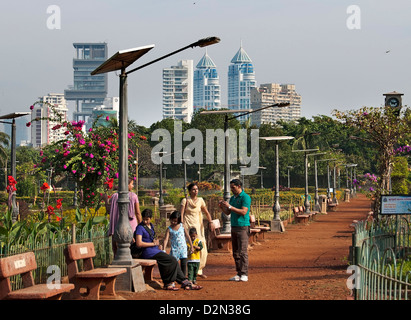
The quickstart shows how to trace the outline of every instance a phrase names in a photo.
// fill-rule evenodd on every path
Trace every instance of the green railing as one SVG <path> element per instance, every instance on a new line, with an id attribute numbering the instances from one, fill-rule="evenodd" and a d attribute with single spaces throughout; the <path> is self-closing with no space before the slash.
<path id="1" fill-rule="evenodd" d="M 36 283 L 46 283 L 48 278 L 56 271 L 56 265 L 62 278 L 67 276 L 67 267 L 64 254 L 64 250 L 70 243 L 93 242 L 95 247 L 96 257 L 93 259 L 95 268 L 108 265 L 112 262 L 113 256 L 112 250 L 111 237 L 107 237 L 107 227 L 96 225 L 90 231 L 85 228 L 76 230 L 75 226 L 71 229 L 53 234 L 45 233 L 35 236 L 21 237 L 13 241 L 13 243 L 3 245 L 0 249 L 0 258 L 26 252 L 33 251 L 35 255 L 37 264 L 37 269 L 32 272 Z M 11 280 L 13 290 L 21 288 L 21 276 L 14 276 Z M 55 268 L 49 269 L 50 265 Z M 81 264 L 79 267 L 82 268 Z"/>
<path id="2" fill-rule="evenodd" d="M 360 300 L 406 300 L 410 299 L 411 291 L 411 267 L 410 224 L 410 220 L 409 216 L 392 216 L 381 219 L 378 223 L 361 221 L 356 224 L 353 236 L 353 253 L 352 263 L 356 268 L 357 274 L 355 278 L 354 295 L 355 299 Z"/>

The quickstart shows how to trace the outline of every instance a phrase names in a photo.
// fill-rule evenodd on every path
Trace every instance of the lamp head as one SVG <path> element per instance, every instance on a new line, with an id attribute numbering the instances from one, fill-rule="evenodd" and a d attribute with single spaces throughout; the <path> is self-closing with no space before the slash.
<path id="1" fill-rule="evenodd" d="M 204 47 L 212 45 L 220 42 L 220 38 L 216 37 L 209 37 L 201 39 L 196 42 L 192 44 L 192 47 Z"/>

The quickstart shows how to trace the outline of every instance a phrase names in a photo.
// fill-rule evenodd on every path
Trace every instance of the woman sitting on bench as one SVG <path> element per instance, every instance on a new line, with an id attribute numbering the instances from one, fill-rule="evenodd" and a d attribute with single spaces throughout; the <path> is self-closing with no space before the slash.
<path id="1" fill-rule="evenodd" d="M 179 264 L 176 259 L 161 250 L 161 245 L 159 248 L 159 241 L 156 236 L 153 224 L 151 222 L 152 214 L 152 210 L 146 208 L 142 213 L 142 222 L 137 227 L 135 233 L 136 246 L 144 249 L 141 255 L 141 259 L 153 259 L 157 261 L 158 266 L 161 277 L 164 284 L 164 289 L 175 291 L 180 289 L 176 288 L 174 282 L 181 284 L 181 288 L 188 290 L 197 290 L 202 289 L 202 286 L 192 284 L 183 273 L 180 268 Z"/>

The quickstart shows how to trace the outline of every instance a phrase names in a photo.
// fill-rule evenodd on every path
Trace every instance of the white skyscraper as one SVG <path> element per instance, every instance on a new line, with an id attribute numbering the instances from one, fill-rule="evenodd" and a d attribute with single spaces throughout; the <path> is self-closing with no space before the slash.
<path id="1" fill-rule="evenodd" d="M 219 109 L 221 106 L 221 96 L 220 89 L 219 78 L 216 66 L 212 60 L 206 52 L 205 54 L 196 66 L 196 70 L 194 72 L 194 109 L 198 109 L 202 108 L 207 109 Z"/>
<path id="2" fill-rule="evenodd" d="M 39 147 L 53 143 L 62 139 L 64 139 L 64 127 L 55 129 L 60 123 L 57 118 L 50 105 L 48 104 L 54 105 L 54 110 L 61 115 L 61 121 L 67 120 L 67 114 L 68 110 L 66 101 L 63 94 L 51 93 L 46 96 L 39 97 L 39 101 L 43 102 L 43 104 L 37 104 L 32 112 L 32 120 L 36 118 L 49 118 L 44 120 L 32 122 L 31 129 L 31 142 L 34 147 Z"/>
<path id="3" fill-rule="evenodd" d="M 172 66 L 169 68 L 163 69 L 163 118 L 170 118 L 190 122 L 193 114 L 193 60 L 180 60 L 176 66 Z"/>

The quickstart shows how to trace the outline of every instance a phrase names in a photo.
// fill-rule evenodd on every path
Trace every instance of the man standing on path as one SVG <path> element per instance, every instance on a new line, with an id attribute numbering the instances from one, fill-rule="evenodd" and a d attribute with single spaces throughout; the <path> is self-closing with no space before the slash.
<path id="1" fill-rule="evenodd" d="M 250 230 L 250 217 L 249 215 L 251 203 L 251 199 L 249 195 L 244 192 L 241 181 L 238 179 L 233 179 L 230 183 L 230 189 L 234 195 L 230 199 L 228 204 L 226 201 L 220 201 L 219 206 L 226 215 L 231 215 L 231 233 L 233 257 L 234 258 L 237 274 L 237 275 L 229 279 L 232 281 L 248 281 L 248 242 Z"/>

